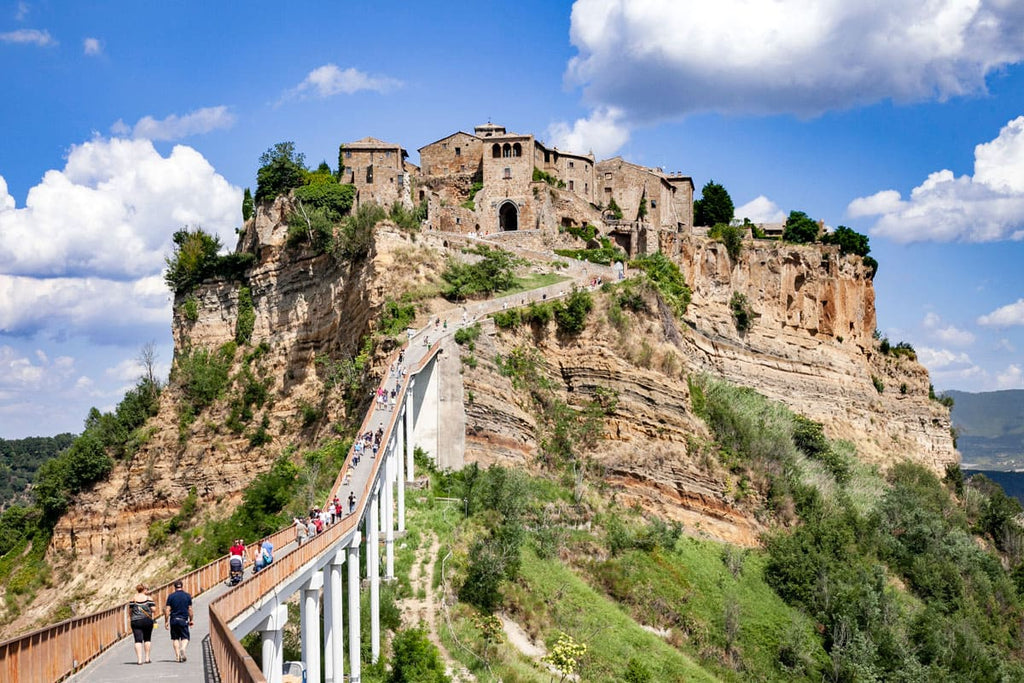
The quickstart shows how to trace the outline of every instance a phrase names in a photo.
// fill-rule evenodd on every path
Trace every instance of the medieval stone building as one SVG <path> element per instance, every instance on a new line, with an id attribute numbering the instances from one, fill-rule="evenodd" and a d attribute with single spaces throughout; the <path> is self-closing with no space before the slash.
<path id="1" fill-rule="evenodd" d="M 481 234 L 532 230 L 556 235 L 560 228 L 592 224 L 623 247 L 631 256 L 648 253 L 676 242 L 671 235 L 692 230 L 693 183 L 690 177 L 628 163 L 619 157 L 596 163 L 593 154 L 581 154 L 547 146 L 532 135 L 508 132 L 502 125 L 490 123 L 474 127 L 473 133 L 458 131 L 420 148 L 420 168 L 410 163 L 402 146 L 368 137 L 343 146 L 343 181 L 356 185 L 357 202 L 374 201 L 389 207 L 393 202 L 426 203 L 428 229 Z M 608 209 L 617 205 L 622 215 Z"/>

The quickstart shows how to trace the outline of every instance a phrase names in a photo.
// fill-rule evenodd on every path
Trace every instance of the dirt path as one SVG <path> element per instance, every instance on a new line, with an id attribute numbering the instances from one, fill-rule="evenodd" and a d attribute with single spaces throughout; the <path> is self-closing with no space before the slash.
<path id="1" fill-rule="evenodd" d="M 429 640 L 437 646 L 445 663 L 448 674 L 454 683 L 466 683 L 477 680 L 464 666 L 452 657 L 440 639 L 438 628 L 438 610 L 437 599 L 433 585 L 433 578 L 436 561 L 440 545 L 436 535 L 430 532 L 428 550 L 423 543 L 417 550 L 410 572 L 410 597 L 399 601 L 403 627 L 417 626 L 421 624 L 425 626 Z"/>

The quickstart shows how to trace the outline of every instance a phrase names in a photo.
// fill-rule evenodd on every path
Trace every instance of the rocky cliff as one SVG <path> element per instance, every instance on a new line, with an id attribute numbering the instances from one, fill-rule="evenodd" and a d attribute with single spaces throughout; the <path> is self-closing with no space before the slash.
<path id="1" fill-rule="evenodd" d="M 689 528 L 738 543 L 755 544 L 763 525 L 753 516 L 756 501 L 739 499 L 736 479 L 709 454 L 709 434 L 691 410 L 686 378 L 693 373 L 709 373 L 752 388 L 825 425 L 829 437 L 854 440 L 861 458 L 884 465 L 906 457 L 938 470 L 957 457 L 950 438 L 948 410 L 928 399 L 928 373 L 908 357 L 881 354 L 872 335 L 875 328 L 874 295 L 870 275 L 857 257 L 841 257 L 834 248 L 748 241 L 734 262 L 721 244 L 701 237 L 682 237 L 672 249 L 693 291 L 692 303 L 681 322 L 651 297 L 649 315 L 632 315 L 627 326 L 609 323 L 607 300 L 600 298 L 583 335 L 561 339 L 552 327 L 497 334 L 491 325 L 478 342 L 476 368 L 465 367 L 466 460 L 522 466 L 534 462 L 540 429 L 526 398 L 495 365 L 494 358 L 523 346 L 538 349 L 557 396 L 578 407 L 604 389 L 614 392 L 618 401 L 592 451 L 593 461 L 615 496 L 686 522 Z M 80 612 L 116 601 L 140 575 L 157 582 L 180 570 L 180 560 L 147 550 L 149 525 L 175 515 L 191 487 L 196 489 L 203 515 L 226 515 L 250 481 L 289 446 L 311 447 L 330 434 L 331 425 L 345 418 L 342 400 L 325 396 L 323 369 L 315 358 L 350 358 L 376 323 L 382 303 L 405 292 L 417 293 L 420 323 L 449 304 L 428 296 L 447 257 L 458 253 L 443 234 L 411 235 L 385 223 L 377 227 L 375 246 L 366 258 L 351 264 L 287 244 L 286 199 L 260 209 L 239 240 L 239 249 L 257 255 L 244 283 L 250 290 L 255 318 L 251 344 L 234 352 L 232 378 L 248 371 L 267 386 L 269 398 L 247 425 L 264 424 L 270 442 L 252 447 L 248 432 L 227 427 L 239 380 L 190 424 L 180 421 L 181 388 L 173 381 L 161 397 L 161 406 L 133 460 L 118 464 L 109 480 L 80 496 L 55 529 L 51 557 L 58 570 L 74 567 L 60 593 L 76 595 Z M 173 328 L 177 356 L 196 348 L 215 349 L 234 341 L 241 282 L 211 281 L 175 301 Z M 748 330 L 738 331 L 731 304 L 735 292 L 746 295 L 753 317 Z M 323 418 L 308 426 L 300 417 L 304 405 L 323 405 Z M 27 612 L 8 632 L 45 615 L 42 607 Z"/>

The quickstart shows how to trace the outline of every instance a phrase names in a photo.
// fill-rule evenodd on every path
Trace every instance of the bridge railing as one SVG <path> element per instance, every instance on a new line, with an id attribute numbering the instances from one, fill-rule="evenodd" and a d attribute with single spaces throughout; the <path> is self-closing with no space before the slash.
<path id="1" fill-rule="evenodd" d="M 0 681 L 14 683 L 25 681 L 59 681 L 65 679 L 130 632 L 126 603 L 110 608 L 50 625 L 0 643 Z M 197 596 L 218 583 L 226 581 L 230 571 L 225 555 L 181 577 L 184 589 Z M 240 647 L 232 635 L 224 642 L 217 642 L 218 665 L 242 672 L 251 671 L 251 658 L 248 664 L 238 654 Z M 436 341 L 415 369 L 410 369 L 395 404 L 404 398 L 408 385 L 408 378 L 420 371 L 437 351 L 441 341 Z M 278 548 L 287 544 L 293 537 L 293 525 L 288 525 L 267 537 Z M 225 630 L 230 631 L 222 618 L 216 625 L 219 616 L 211 607 L 211 638 L 220 640 Z M 334 484 L 329 501 L 340 490 L 347 472 L 351 470 L 351 450 Z M 172 581 L 150 592 L 159 606 L 174 589 Z M 362 516 L 367 491 L 363 491 L 356 515 L 351 516 L 352 524 Z M 498 310 L 496 300 L 480 308 L 479 315 Z M 386 443 L 395 425 L 395 413 L 386 428 L 382 443 Z M 361 425 L 364 431 L 376 409 L 373 405 Z M 371 487 L 377 475 L 377 463 L 366 486 Z M 260 546 L 258 542 L 248 545 L 249 552 L 256 552 Z M 523 297 L 523 303 L 537 298 L 535 294 Z M 233 619 L 248 606 L 244 606 L 227 619 Z M 224 605 L 223 614 L 231 614 L 233 610 Z M 389 367 L 397 356 L 397 350 L 389 361 Z M 235 680 L 261 680 L 261 678 L 240 678 Z M 337 535 L 331 532 L 325 538 L 333 538 Z"/>
<path id="2" fill-rule="evenodd" d="M 354 512 L 286 555 L 274 561 L 270 566 L 212 602 L 209 607 L 211 645 L 222 683 L 263 683 L 265 679 L 250 656 L 241 646 L 228 624 L 247 610 L 255 606 L 287 578 L 330 549 L 335 547 L 356 530 L 365 510 L 365 506 L 380 475 L 384 451 L 372 460 L 371 472 L 358 498 L 359 504 Z M 396 397 L 396 405 L 402 405 L 411 377 L 422 370 L 440 348 L 440 341 L 436 341 L 414 369 L 410 369 Z M 328 496 L 328 502 L 338 493 L 351 466 L 354 450 L 350 450 L 345 462 Z M 381 444 L 388 444 L 400 411 L 394 409 L 382 435 Z M 378 409 L 373 403 L 362 423 L 360 433 L 364 433 Z M 293 532 L 290 527 L 276 533 L 286 535 Z M 398 357 L 396 351 L 389 360 L 389 366 Z M 386 384 L 389 378 L 386 374 L 381 384 Z"/>
<path id="3" fill-rule="evenodd" d="M 0 681 L 7 683 L 46 681 L 60 681 L 72 674 L 130 632 L 128 609 L 126 603 L 100 611 L 59 622 L 0 643 Z M 223 556 L 180 577 L 184 589 L 195 596 L 228 579 L 227 556 Z M 155 603 L 160 607 L 174 588 L 173 581 L 150 591 Z"/>

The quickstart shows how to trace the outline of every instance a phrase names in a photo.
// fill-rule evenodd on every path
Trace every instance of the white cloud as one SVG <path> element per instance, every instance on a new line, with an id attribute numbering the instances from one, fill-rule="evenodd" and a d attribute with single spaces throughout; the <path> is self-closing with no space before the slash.
<path id="1" fill-rule="evenodd" d="M 56 385 L 67 382 L 74 377 L 76 373 L 74 360 L 68 357 L 58 357 L 51 363 L 44 354 L 36 353 L 36 363 L 30 357 L 22 355 L 15 349 L 4 344 L 0 349 L 0 396 L 9 396 L 18 392 L 33 392 L 52 388 Z"/>
<path id="2" fill-rule="evenodd" d="M 332 63 L 328 63 L 311 71 L 300 84 L 284 93 L 282 99 L 313 96 L 325 98 L 340 94 L 352 94 L 364 90 L 385 93 L 401 87 L 404 83 L 391 77 L 371 75 L 351 67 L 343 69 Z"/>
<path id="3" fill-rule="evenodd" d="M 42 47 L 54 46 L 58 44 L 56 40 L 46 30 L 30 29 L 19 29 L 11 32 L 0 33 L 0 42 L 19 44 L 31 44 Z"/>
<path id="4" fill-rule="evenodd" d="M 887 237 L 899 242 L 926 241 L 959 241 L 981 242 L 1024 239 L 1024 115 L 1009 122 L 994 140 L 976 146 L 974 175 L 955 177 L 951 170 L 941 170 L 933 173 L 904 200 L 898 191 L 888 190 L 853 200 L 846 209 L 851 217 L 879 216 L 871 234 Z"/>
<path id="5" fill-rule="evenodd" d="M 628 112 L 630 120 L 653 120 L 698 111 L 814 114 L 883 100 L 918 101 L 984 91 L 986 74 L 1024 59 L 1024 17 L 1019 4 L 1008 0 L 931 0 L 927 2 L 880 0 L 777 0 L 773 2 L 722 0 L 712 3 L 680 2 L 672 0 L 577 0 L 572 9 L 570 39 L 579 52 L 567 65 L 567 82 L 583 86 L 586 99 L 594 105 L 617 106 Z"/>
<path id="6" fill-rule="evenodd" d="M 188 225 L 200 225 L 220 238 L 225 245 L 233 246 L 242 192 L 219 175 L 200 153 L 189 147 L 176 145 L 168 157 L 162 157 L 148 140 L 98 139 L 71 148 L 63 171 L 51 170 L 28 193 L 25 208 L 17 208 L 0 177 L 0 275 L 34 278 L 85 278 L 82 283 L 105 280 L 135 280 L 162 273 L 165 256 L 171 253 L 173 231 Z M 22 281 L 18 283 L 51 297 L 55 288 L 66 293 L 66 286 Z M 10 301 L 0 298 L 0 320 L 20 317 L 26 312 L 12 309 Z"/>
<path id="7" fill-rule="evenodd" d="M 941 370 L 961 370 L 975 367 L 969 356 L 965 353 L 951 351 L 947 349 L 933 349 L 929 347 L 918 347 L 917 352 L 918 358 L 921 363 L 930 370 L 936 371 Z"/>
<path id="8" fill-rule="evenodd" d="M 737 219 L 749 218 L 753 223 L 781 223 L 785 221 L 786 215 L 784 211 L 775 203 L 763 195 L 760 195 L 752 200 L 736 208 L 734 214 Z"/>
<path id="9" fill-rule="evenodd" d="M 85 55 L 90 56 L 97 56 L 102 54 L 102 43 L 98 38 L 88 37 L 83 40 L 83 50 Z"/>
<path id="10" fill-rule="evenodd" d="M 975 339 L 975 335 L 969 331 L 960 329 L 952 325 L 943 326 L 940 316 L 933 312 L 928 312 L 923 320 L 922 324 L 929 332 L 932 337 L 945 344 L 961 347 L 968 346 L 974 343 Z"/>
<path id="11" fill-rule="evenodd" d="M 43 331 L 51 335 L 72 333 L 89 337 L 96 341 L 114 343 L 128 331 L 135 334 L 149 330 L 165 330 L 171 315 L 170 294 L 160 275 L 148 276 L 135 281 L 124 282 L 95 278 L 52 278 L 40 279 L 0 274 L 0 333 L 27 336 Z"/>
<path id="12" fill-rule="evenodd" d="M 552 145 L 573 152 L 582 154 L 591 152 L 599 159 L 606 158 L 614 153 L 629 140 L 629 129 L 623 122 L 621 109 L 602 107 L 592 112 L 588 118 L 577 119 L 571 126 L 565 122 L 557 122 L 549 125 L 547 133 Z"/>
<path id="13" fill-rule="evenodd" d="M 181 116 L 171 115 L 159 120 L 149 116 L 142 117 L 132 128 L 119 119 L 111 127 L 112 132 L 117 135 L 160 141 L 176 140 L 196 134 L 201 134 L 220 129 L 227 129 L 234 125 L 236 118 L 225 105 L 213 107 L 201 108 Z"/>
<path id="14" fill-rule="evenodd" d="M 1024 298 L 1020 298 L 1014 303 L 1003 306 L 988 314 L 980 316 L 977 321 L 980 325 L 986 326 L 1005 327 L 1019 325 L 1024 325 Z"/>
<path id="15" fill-rule="evenodd" d="M 1015 364 L 1010 364 L 1005 370 L 997 375 L 996 380 L 996 386 L 1000 389 L 1019 389 L 1024 388 L 1024 373 L 1019 365 Z"/>
<path id="16" fill-rule="evenodd" d="M 1014 345 L 1009 339 L 1005 338 L 1000 338 L 996 343 L 995 350 L 1009 353 L 1013 353 L 1016 351 L 1016 347 Z"/>
<path id="17" fill-rule="evenodd" d="M 17 7 L 15 15 L 15 19 L 19 21 L 23 21 L 28 15 L 30 11 L 30 5 L 22 0 L 17 3 Z"/>

